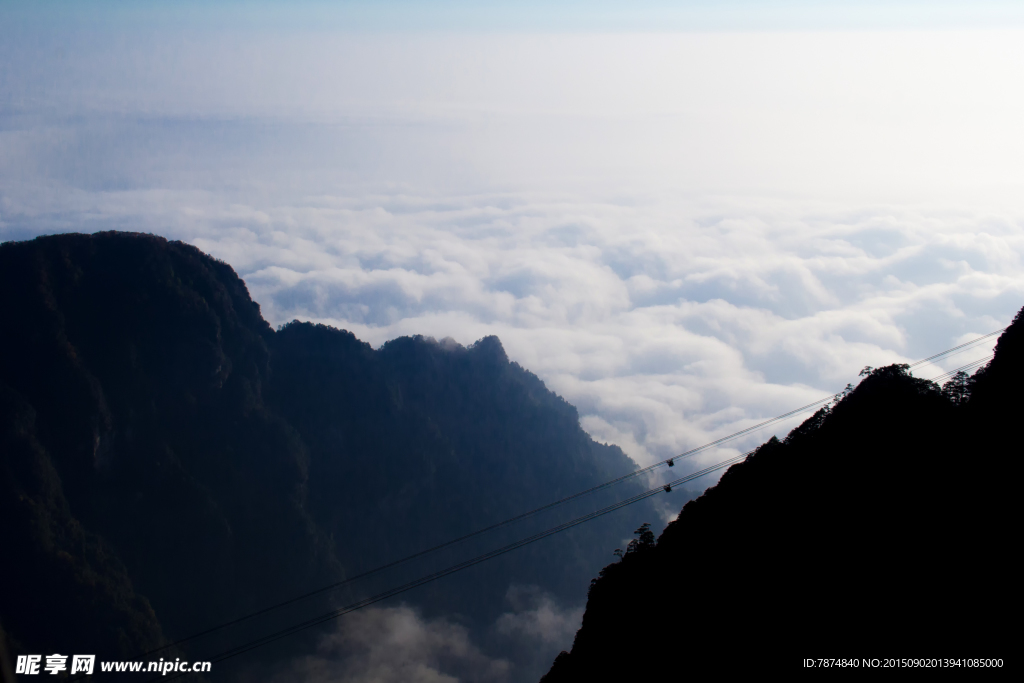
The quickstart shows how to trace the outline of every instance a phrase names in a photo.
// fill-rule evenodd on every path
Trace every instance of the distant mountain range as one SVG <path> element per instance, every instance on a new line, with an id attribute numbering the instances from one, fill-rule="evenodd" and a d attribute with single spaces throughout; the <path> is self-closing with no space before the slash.
<path id="1" fill-rule="evenodd" d="M 296 322 L 272 330 L 233 269 L 188 245 L 138 233 L 51 236 L 0 245 L 0 545 L 4 554 L 4 587 L 0 594 L 0 639 L 8 653 L 92 652 L 108 659 L 134 659 L 158 646 L 426 548 L 635 470 L 636 466 L 618 447 L 596 443 L 580 428 L 576 410 L 507 356 L 496 336 L 466 346 L 419 337 L 395 339 L 376 350 L 341 329 Z M 646 502 L 403 596 L 427 615 L 450 615 L 482 633 L 507 609 L 506 595 L 512 586 L 534 586 L 569 605 L 584 601 L 587 582 L 636 526 L 662 518 L 652 503 Z M 329 594 L 158 654 L 204 659 L 240 642 L 423 574 L 643 490 L 647 485 L 632 481 Z M 313 647 L 317 630 L 247 654 L 269 668 Z M 522 664 L 511 678 L 536 681 L 562 644 L 524 654 L 484 645 L 517 663 L 539 655 L 536 671 Z M 225 665 L 211 674 L 211 681 L 247 677 Z"/>
<path id="2" fill-rule="evenodd" d="M 941 667 L 980 668 L 998 661 L 1014 666 L 1018 606 L 1020 517 L 1017 467 L 1022 451 L 1018 420 L 1024 407 L 1024 310 L 999 339 L 993 360 L 969 379 L 958 377 L 943 387 L 912 376 L 905 364 L 872 369 L 855 389 L 830 408 L 819 411 L 781 441 L 772 438 L 744 462 L 730 468 L 717 485 L 689 503 L 658 539 L 642 537 L 621 560 L 604 568 L 592 584 L 583 623 L 571 651 L 560 654 L 542 683 L 606 680 L 670 680 L 726 673 L 777 674 L 822 667 L 869 668 Z"/>

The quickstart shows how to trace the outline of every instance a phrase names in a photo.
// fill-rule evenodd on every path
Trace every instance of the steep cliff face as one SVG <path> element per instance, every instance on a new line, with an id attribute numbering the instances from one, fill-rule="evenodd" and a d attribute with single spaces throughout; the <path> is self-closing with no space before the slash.
<path id="1" fill-rule="evenodd" d="M 723 476 L 719 484 L 687 505 L 656 542 L 605 568 L 591 587 L 586 614 L 571 653 L 560 654 L 544 683 L 625 676 L 640 680 L 670 671 L 797 669 L 804 658 L 969 657 L 1009 657 L 1010 598 L 1018 561 L 1011 549 L 1018 525 L 1011 491 L 1012 463 L 1021 451 L 1013 417 L 1021 411 L 1023 321 L 1021 313 L 999 340 L 994 361 L 972 381 L 968 402 L 956 406 L 932 383 L 912 377 L 904 365 L 876 369 L 834 408 L 820 411 L 782 441 L 773 439 Z"/>
<path id="2" fill-rule="evenodd" d="M 162 639 L 160 625 L 148 601 L 135 591 L 126 569 L 112 548 L 95 534 L 86 531 L 70 511 L 60 479 L 36 432 L 36 414 L 30 405 L 6 386 L 0 386 L 0 455 L 0 519 L 0 544 L 5 549 L 2 617 L 10 634 L 10 649 L 26 652 L 25 648 L 46 642 L 66 644 L 74 642 L 81 652 L 112 651 L 116 653 L 141 652 L 157 646 Z"/>
<path id="3" fill-rule="evenodd" d="M 0 339 L 0 384 L 17 411 L 5 410 L 3 417 L 15 434 L 21 446 L 4 454 L 5 466 L 28 471 L 30 452 L 47 481 L 46 496 L 64 529 L 57 537 L 80 529 L 110 561 L 98 564 L 81 547 L 66 561 L 82 564 L 126 595 L 146 595 L 164 626 L 178 633 L 260 603 L 261 588 L 292 591 L 327 577 L 332 569 L 327 548 L 306 509 L 307 455 L 295 430 L 267 409 L 261 396 L 268 372 L 270 330 L 232 269 L 187 246 L 150 236 L 110 234 L 68 235 L 0 246 L 0 316 L 5 322 Z M 22 634 L 25 610 L 45 608 L 57 615 L 69 608 L 52 593 L 59 584 L 36 572 L 31 562 L 18 562 L 27 575 L 17 593 L 22 603 L 3 605 L 5 627 L 12 638 L 38 643 L 41 637 L 59 652 L 80 646 L 76 628 L 56 640 L 51 618 L 38 624 L 33 638 Z M 33 507 L 42 493 L 22 477 L 4 476 L 5 502 L 16 508 Z M 138 641 L 154 638 L 152 630 L 116 639 L 99 650 L 130 657 Z M 21 535 L 22 543 L 47 546 L 39 531 L 30 533 L 7 518 L 4 531 Z M 86 624 L 96 615 L 84 606 L 72 618 Z M 132 621 L 156 622 L 147 604 Z M 131 635 L 133 626 L 110 625 Z M 268 545 L 282 550 L 268 554 Z"/>
<path id="4" fill-rule="evenodd" d="M 635 466 L 618 448 L 595 443 L 580 429 L 576 410 L 508 358 L 496 337 L 488 337 L 467 348 L 420 337 L 396 339 L 376 351 L 347 332 L 299 322 L 272 331 L 232 269 L 189 246 L 145 234 L 61 235 L 0 245 L 0 501 L 0 538 L 18 589 L 0 592 L 0 621 L 14 652 L 81 652 L 84 644 L 106 658 L 133 658 L 156 645 L 425 548 L 632 470 Z M 581 588 L 628 529 L 658 518 L 653 507 L 635 506 L 615 524 L 582 528 L 408 597 L 433 613 L 459 613 L 469 624 L 485 624 L 499 616 L 510 584 L 535 584 L 570 603 L 583 600 Z M 553 521 L 542 516 L 381 577 L 388 586 L 520 536 Z M 287 622 L 260 622 L 188 647 L 194 659 Z M 307 606 L 313 613 L 380 587 L 372 582 Z M 586 501 L 588 508 L 635 493 L 636 485 Z M 560 509 L 559 522 L 578 510 Z"/>
<path id="5" fill-rule="evenodd" d="M 346 539 L 338 552 L 355 572 L 404 554 L 411 548 L 430 547 L 628 472 L 634 466 L 617 447 L 595 443 L 580 427 L 576 409 L 548 390 L 537 377 L 509 361 L 497 337 L 488 337 L 467 348 L 420 338 L 397 338 L 375 351 L 349 333 L 306 323 L 289 323 L 273 339 L 273 375 L 267 398 L 304 437 L 311 460 L 310 501 L 316 516 L 335 539 Z M 498 563 L 459 579 L 468 590 L 433 594 L 428 602 L 435 607 L 469 614 L 498 613 L 505 592 L 485 589 L 485 584 L 534 583 L 582 601 L 578 577 L 608 554 L 609 548 L 643 515 L 656 520 L 651 508 L 627 512 L 616 537 L 600 527 L 583 527 L 562 541 L 557 571 L 550 566 L 550 546 L 525 547 L 511 563 Z M 494 531 L 484 539 L 443 555 L 450 560 L 521 538 L 525 529 L 536 530 L 619 499 L 621 492 L 603 492 L 522 525 Z M 369 537 L 373 545 L 353 554 L 351 545 Z M 381 534 L 381 520 L 402 520 Z M 366 482 L 380 482 L 378 490 L 366 491 Z M 416 566 L 398 575 L 411 579 Z M 603 544 L 588 550 L 587 542 Z"/>

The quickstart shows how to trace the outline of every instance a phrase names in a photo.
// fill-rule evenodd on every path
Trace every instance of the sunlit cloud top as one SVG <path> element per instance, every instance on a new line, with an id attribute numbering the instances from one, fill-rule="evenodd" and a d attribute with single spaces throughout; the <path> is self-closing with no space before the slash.
<path id="1" fill-rule="evenodd" d="M 140 230 L 188 241 L 235 266 L 272 325 L 298 318 L 345 327 L 376 346 L 403 333 L 451 337 L 464 344 L 497 333 L 512 357 L 580 408 L 584 428 L 649 463 L 843 388 L 863 366 L 913 360 L 1005 325 L 1024 302 L 1024 89 L 1024 27 L 1009 3 L 308 3 L 12 3 L 0 6 L 0 240 L 67 231 Z"/>

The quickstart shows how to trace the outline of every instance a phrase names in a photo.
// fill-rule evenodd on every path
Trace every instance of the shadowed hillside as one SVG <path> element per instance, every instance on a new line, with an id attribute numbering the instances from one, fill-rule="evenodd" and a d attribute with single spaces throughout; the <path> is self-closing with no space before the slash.
<path id="1" fill-rule="evenodd" d="M 837 404 L 814 415 L 781 441 L 772 438 L 744 462 L 730 468 L 717 485 L 687 504 L 658 540 L 639 544 L 619 562 L 606 567 L 591 585 L 586 613 L 572 650 L 558 657 L 543 683 L 615 679 L 646 680 L 667 672 L 740 670 L 759 671 L 798 670 L 804 658 L 1010 658 L 1012 591 L 1020 560 L 1014 560 L 1018 525 L 1011 490 L 1011 466 L 1021 451 L 1015 418 L 1020 414 L 1024 353 L 1024 317 L 1020 313 L 999 341 L 993 361 L 957 390 L 954 382 L 943 389 L 910 375 L 906 365 L 877 368 Z"/>
<path id="2" fill-rule="evenodd" d="M 467 348 L 420 337 L 395 339 L 377 351 L 345 331 L 296 322 L 273 331 L 232 269 L 189 246 L 149 235 L 103 233 L 47 237 L 0 245 L 0 540 L 5 549 L 8 585 L 0 596 L 0 620 L 11 652 L 95 652 L 105 658 L 132 658 L 157 645 L 479 528 L 635 469 L 619 448 L 595 443 L 579 426 L 577 411 L 507 357 L 497 337 L 488 337 Z M 585 582 L 632 527 L 659 518 L 653 506 L 643 503 L 600 525 L 585 526 L 407 595 L 428 614 L 453 614 L 481 631 L 504 611 L 511 585 L 535 585 L 568 604 L 581 604 Z M 184 655 L 201 659 L 247 637 L 416 576 L 566 519 L 584 507 L 569 507 L 336 593 L 268 621 L 259 621 L 184 648 Z M 269 663 L 310 647 L 300 637 L 255 654 Z M 631 495 L 642 488 L 635 482 L 585 501 L 588 509 Z"/>

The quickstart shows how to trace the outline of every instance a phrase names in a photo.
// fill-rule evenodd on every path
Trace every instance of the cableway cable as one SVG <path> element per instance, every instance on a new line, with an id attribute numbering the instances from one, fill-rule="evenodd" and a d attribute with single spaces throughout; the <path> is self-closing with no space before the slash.
<path id="1" fill-rule="evenodd" d="M 364 599 L 322 614 L 227 650 L 210 659 L 210 663 L 219 663 L 297 633 L 418 587 L 484 562 L 646 499 L 665 491 L 667 485 L 662 485 L 530 536 L 497 549 L 477 556 Z M 667 486 L 678 486 L 745 460 L 753 451 L 749 451 L 712 465 L 670 482 Z M 172 680 L 190 672 L 182 672 L 171 676 L 162 676 L 151 680 Z"/>
<path id="2" fill-rule="evenodd" d="M 946 356 L 959 351 L 998 334 L 1008 329 L 1005 327 L 961 344 L 929 357 L 912 363 L 909 367 L 915 367 L 943 356 Z"/>
<path id="3" fill-rule="evenodd" d="M 666 459 L 636 470 L 576 493 L 447 541 L 303 594 L 277 603 L 166 644 L 142 654 L 147 656 L 200 638 L 287 606 L 339 588 L 359 580 L 505 526 L 651 471 L 664 465 L 673 465 L 675 460 L 691 457 L 696 454 L 788 418 L 828 404 L 842 394 L 836 394 L 818 400 Z M 965 349 L 970 346 L 1000 333 L 1006 329 L 1005 327 L 910 364 L 913 367 Z M 991 360 L 991 355 L 939 376 L 929 381 L 939 381 L 958 372 Z"/>
<path id="4" fill-rule="evenodd" d="M 639 502 L 663 492 L 671 493 L 674 487 L 743 461 L 756 451 L 755 449 L 694 472 L 598 510 L 557 525 L 493 551 L 488 552 L 429 574 L 416 580 L 313 617 L 305 621 L 224 651 L 210 659 L 211 663 L 217 663 L 333 620 L 343 615 L 430 583 L 462 570 L 550 537 L 560 532 Z M 966 365 L 929 380 L 933 382 L 970 368 L 979 366 L 991 359 L 993 354 L 973 361 Z M 169 677 L 154 680 L 172 680 L 188 674 L 182 672 Z M 323 589 L 307 595 L 314 595 L 330 589 Z M 835 400 L 838 396 L 828 396 L 827 401 Z M 814 405 L 824 401 L 815 401 Z M 263 613 L 271 608 L 258 612 Z M 943 354 L 936 354 L 933 358 Z"/>
<path id="5" fill-rule="evenodd" d="M 835 397 L 829 396 L 760 423 L 646 467 L 635 470 L 616 478 L 472 532 L 350 577 L 278 603 L 167 644 L 144 653 L 148 655 L 177 646 L 292 604 L 336 589 L 366 577 L 397 566 L 496 529 L 535 515 L 573 500 L 651 471 L 672 461 L 690 457 L 708 449 L 734 439 L 771 424 L 833 401 Z"/>
<path id="6" fill-rule="evenodd" d="M 992 360 L 995 354 L 990 354 L 990 355 L 974 361 L 938 376 L 930 379 L 931 382 L 940 383 L 955 376 L 959 372 L 978 368 Z"/>
<path id="7" fill-rule="evenodd" d="M 663 492 L 671 492 L 672 488 L 743 461 L 757 449 L 730 458 L 660 486 L 651 489 L 595 511 L 537 533 L 492 551 L 477 556 L 385 591 L 306 620 L 222 652 L 209 661 L 213 663 L 219 663 L 363 608 L 489 560 L 641 501 Z M 991 360 L 990 356 L 973 362 L 928 381 L 934 381 L 973 366 L 978 366 Z M 170 680 L 187 674 L 180 673 L 162 680 Z"/>

